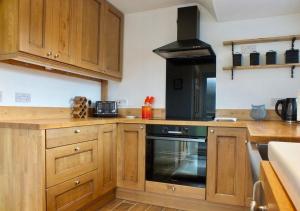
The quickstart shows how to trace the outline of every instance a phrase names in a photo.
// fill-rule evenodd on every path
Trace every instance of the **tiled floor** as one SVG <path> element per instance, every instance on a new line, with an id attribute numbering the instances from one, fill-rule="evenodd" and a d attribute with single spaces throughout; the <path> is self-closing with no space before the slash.
<path id="1" fill-rule="evenodd" d="M 124 200 L 119 199 L 115 199 L 115 200 L 111 202 L 99 210 L 100 211 L 180 211 L 176 209 L 166 208 L 158 206 L 151 205 Z"/>

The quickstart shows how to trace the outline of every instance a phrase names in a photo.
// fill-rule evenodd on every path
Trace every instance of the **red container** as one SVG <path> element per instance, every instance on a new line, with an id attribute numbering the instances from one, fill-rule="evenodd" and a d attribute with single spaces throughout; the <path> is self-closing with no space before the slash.
<path id="1" fill-rule="evenodd" d="M 150 106 L 142 106 L 142 119 L 152 119 L 153 114 L 152 111 L 152 107 Z"/>

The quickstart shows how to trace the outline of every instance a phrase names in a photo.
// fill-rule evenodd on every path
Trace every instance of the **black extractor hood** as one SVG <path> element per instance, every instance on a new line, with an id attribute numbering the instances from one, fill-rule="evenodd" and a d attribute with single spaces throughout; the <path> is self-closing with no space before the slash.
<path id="1" fill-rule="evenodd" d="M 177 58 L 191 58 L 207 56 L 215 56 L 214 52 L 210 45 L 200 40 L 199 41 L 200 27 L 200 12 L 197 6 L 190 6 L 188 7 L 178 8 L 177 33 L 177 41 L 174 42 L 153 50 L 153 52 L 159 55 L 164 58 L 168 59 Z"/>

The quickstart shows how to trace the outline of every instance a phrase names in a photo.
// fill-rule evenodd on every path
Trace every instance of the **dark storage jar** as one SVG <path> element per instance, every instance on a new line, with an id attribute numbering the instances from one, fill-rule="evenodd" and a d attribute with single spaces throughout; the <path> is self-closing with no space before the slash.
<path id="1" fill-rule="evenodd" d="M 269 65 L 276 64 L 277 60 L 277 52 L 273 51 L 270 51 L 266 53 L 266 64 Z"/>
<path id="2" fill-rule="evenodd" d="M 290 49 L 292 50 L 287 50 L 285 54 L 285 60 L 287 64 L 290 63 L 299 63 L 299 50 L 297 49 Z"/>
<path id="3" fill-rule="evenodd" d="M 260 58 L 260 54 L 257 52 L 253 52 L 251 53 L 250 54 L 250 65 L 259 65 Z"/>
<path id="4" fill-rule="evenodd" d="M 233 54 L 233 66 L 241 66 L 242 64 L 242 54 L 236 53 L 237 54 Z"/>

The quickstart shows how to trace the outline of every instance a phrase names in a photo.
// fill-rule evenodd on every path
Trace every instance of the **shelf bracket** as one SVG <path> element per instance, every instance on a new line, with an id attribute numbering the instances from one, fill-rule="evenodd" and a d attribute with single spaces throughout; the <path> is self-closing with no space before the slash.
<path id="1" fill-rule="evenodd" d="M 296 37 L 293 37 L 292 42 L 292 50 L 294 50 L 295 43 L 296 39 Z"/>
<path id="2" fill-rule="evenodd" d="M 232 65 L 231 76 L 231 80 L 234 80 L 234 64 L 233 66 L 234 62 L 234 42 L 231 43 L 232 49 Z"/>
<path id="3" fill-rule="evenodd" d="M 291 69 L 291 78 L 294 78 L 294 72 L 295 66 L 292 66 Z"/>

